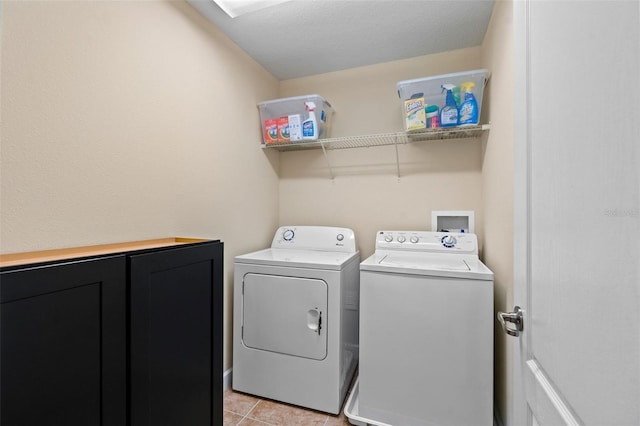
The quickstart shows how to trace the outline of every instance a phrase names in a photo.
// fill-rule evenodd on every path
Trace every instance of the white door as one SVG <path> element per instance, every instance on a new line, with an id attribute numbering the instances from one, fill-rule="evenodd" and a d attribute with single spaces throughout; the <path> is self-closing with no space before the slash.
<path id="1" fill-rule="evenodd" d="M 524 310 L 524 332 L 514 339 L 514 379 L 511 424 L 640 425 L 640 40 L 640 1 L 514 1 L 515 69 L 516 94 L 515 105 L 515 263 L 514 302 Z"/>
<path id="2" fill-rule="evenodd" d="M 328 290 L 326 282 L 319 279 L 294 277 L 249 273 L 244 276 L 243 285 L 243 299 L 242 340 L 247 347 L 289 355 L 319 360 L 326 358 L 327 352 L 327 310 Z"/>

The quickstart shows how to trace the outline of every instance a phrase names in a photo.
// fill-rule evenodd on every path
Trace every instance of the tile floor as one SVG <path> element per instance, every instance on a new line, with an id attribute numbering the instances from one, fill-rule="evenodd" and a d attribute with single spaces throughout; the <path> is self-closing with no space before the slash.
<path id="1" fill-rule="evenodd" d="M 339 415 L 331 415 L 317 411 L 275 401 L 261 398 L 227 389 L 224 395 L 224 426 L 344 426 L 351 425 L 342 411 Z"/>

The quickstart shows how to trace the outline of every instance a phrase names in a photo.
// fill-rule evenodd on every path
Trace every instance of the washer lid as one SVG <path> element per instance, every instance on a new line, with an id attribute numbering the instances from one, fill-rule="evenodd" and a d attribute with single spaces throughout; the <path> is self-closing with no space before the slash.
<path id="1" fill-rule="evenodd" d="M 493 273 L 475 256 L 443 254 L 432 254 L 394 251 L 390 252 L 378 251 L 360 264 L 361 271 L 372 271 L 443 277 L 461 278 L 483 280 L 493 280 Z"/>
<path id="2" fill-rule="evenodd" d="M 270 248 L 235 257 L 235 263 L 268 265 L 275 266 L 283 266 L 318 269 L 341 270 L 346 263 L 355 259 L 359 262 L 359 252 L 351 253 L 328 251 L 322 251 L 291 249 L 276 249 Z"/>

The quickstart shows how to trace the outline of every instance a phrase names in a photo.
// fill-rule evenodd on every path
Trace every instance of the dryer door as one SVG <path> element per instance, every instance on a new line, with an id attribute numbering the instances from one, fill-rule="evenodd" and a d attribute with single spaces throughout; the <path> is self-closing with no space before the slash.
<path id="1" fill-rule="evenodd" d="M 327 352 L 327 310 L 328 288 L 325 281 L 319 279 L 303 278 L 250 273 L 244 275 L 243 286 L 243 326 L 242 337 L 244 345 L 251 348 L 319 360 L 325 359 Z"/>

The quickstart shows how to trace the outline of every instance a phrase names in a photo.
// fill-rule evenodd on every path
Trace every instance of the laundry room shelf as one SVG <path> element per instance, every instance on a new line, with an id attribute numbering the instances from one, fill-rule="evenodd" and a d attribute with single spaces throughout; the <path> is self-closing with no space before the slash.
<path id="1" fill-rule="evenodd" d="M 416 142 L 432 140 L 441 140 L 471 138 L 477 138 L 485 131 L 490 130 L 490 124 L 448 128 L 426 129 L 421 131 L 399 132 L 364 135 L 329 138 L 308 142 L 307 141 L 263 144 L 263 149 L 275 149 L 279 151 L 303 150 L 308 149 L 326 149 L 330 150 L 379 146 L 406 144 L 412 142 Z"/>
<path id="2" fill-rule="evenodd" d="M 407 132 L 399 132 L 320 139 L 316 141 L 310 141 L 262 144 L 263 149 L 275 149 L 279 151 L 286 151 L 312 149 L 322 149 L 329 171 L 331 179 L 335 178 L 327 152 L 329 150 L 395 145 L 396 155 L 397 178 L 400 179 L 400 168 L 398 150 L 398 145 L 406 144 L 415 142 L 456 139 L 477 138 L 490 129 L 490 124 L 483 125 L 429 129 Z"/>

